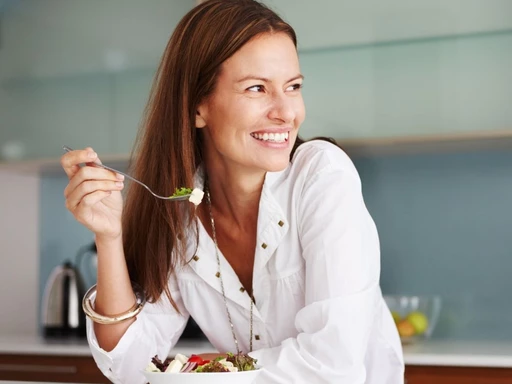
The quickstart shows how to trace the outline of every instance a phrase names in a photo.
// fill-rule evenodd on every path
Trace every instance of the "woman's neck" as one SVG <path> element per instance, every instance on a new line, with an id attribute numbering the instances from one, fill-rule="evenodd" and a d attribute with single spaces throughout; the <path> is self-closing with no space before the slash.
<path id="1" fill-rule="evenodd" d="M 207 177 L 207 188 L 209 189 L 212 203 L 212 209 L 217 217 L 220 216 L 228 220 L 242 230 L 253 225 L 254 221 L 257 217 L 261 193 L 265 177 L 265 171 L 260 170 L 250 173 L 246 171 L 227 170 L 225 169 L 219 170 L 206 166 L 205 169 Z"/>

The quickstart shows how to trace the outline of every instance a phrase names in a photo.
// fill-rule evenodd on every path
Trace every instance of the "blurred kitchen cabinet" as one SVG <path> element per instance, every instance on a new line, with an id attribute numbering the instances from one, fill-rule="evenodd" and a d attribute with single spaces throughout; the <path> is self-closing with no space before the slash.
<path id="1" fill-rule="evenodd" d="M 119 73 L 112 76 L 113 85 L 112 100 L 113 100 L 112 113 L 113 118 L 111 130 L 112 138 L 112 143 L 110 147 L 111 153 L 116 154 L 129 154 L 131 151 L 141 124 L 145 108 L 148 101 L 155 72 L 150 70 L 140 70 L 138 71 L 131 71 L 124 73 Z"/>
<path id="2" fill-rule="evenodd" d="M 110 151 L 112 145 L 111 110 L 111 83 L 107 75 L 96 75 L 94 76 L 78 76 L 59 78 L 53 78 L 35 81 L 20 81 L 5 88 L 9 93 L 9 98 L 17 110 L 11 112 L 16 115 L 10 119 L 13 129 L 0 138 L 0 147 L 16 143 L 22 147 L 22 159 L 59 158 L 62 153 L 62 145 L 78 148 L 88 145 L 93 146 L 100 154 Z"/>
<path id="3" fill-rule="evenodd" d="M 301 72 L 305 75 L 303 94 L 306 106 L 306 119 L 300 132 L 303 137 L 328 136 L 335 138 L 347 149 L 384 143 L 392 148 L 397 141 L 434 142 L 433 147 L 452 138 L 473 139 L 477 148 L 481 139 L 512 138 L 512 110 L 509 106 L 512 95 L 512 23 L 505 17 L 473 17 L 481 14 L 506 15 L 511 5 L 483 2 L 478 7 L 454 11 L 448 2 L 419 1 L 413 7 L 405 0 L 391 4 L 327 1 L 320 6 L 283 0 L 268 0 L 298 31 Z M 64 6 L 60 0 L 48 0 L 44 2 L 10 2 L 2 10 L 2 65 L 0 69 L 0 164 L 9 157 L 22 160 L 58 159 L 63 144 L 76 148 L 91 146 L 104 158 L 113 155 L 125 161 L 133 146 L 157 66 L 174 27 L 184 14 L 197 4 L 196 0 L 173 0 L 151 3 L 120 0 L 105 2 L 73 2 Z M 322 12 L 316 26 L 312 24 L 311 13 Z M 438 21 L 436 14 L 446 17 L 442 23 L 429 22 L 428 15 Z M 336 23 L 324 22 L 335 18 Z M 497 22 L 486 25 L 485 20 Z"/>
<path id="4" fill-rule="evenodd" d="M 512 369 L 508 368 L 491 368 L 469 367 L 430 366 L 421 366 L 407 365 L 405 371 L 406 384 L 512 384 Z"/>
<path id="5" fill-rule="evenodd" d="M 0 162 L 51 159 L 55 160 L 60 157 L 62 144 L 75 148 L 91 146 L 101 155 L 127 154 L 131 149 L 149 91 L 149 84 L 175 25 L 196 4 L 196 0 L 173 0 L 150 2 L 115 0 L 107 2 L 63 2 L 59 0 L 47 0 L 43 2 L 20 1 L 1 4 L 0 11 L 2 18 L 2 38 L 0 76 Z"/>
<path id="6" fill-rule="evenodd" d="M 17 109 L 13 124 L 17 129 L 1 131 L 0 136 L 0 150 L 9 151 L 8 145 L 22 146 L 22 159 L 58 158 L 62 153 L 62 145 L 67 145 L 73 148 L 93 147 L 101 155 L 129 154 L 132 149 L 150 91 L 154 73 L 150 69 L 112 74 L 99 74 L 76 76 L 68 78 L 56 78 L 12 84 L 8 87 L 10 100 Z"/>
<path id="7" fill-rule="evenodd" d="M 99 370 L 96 364 L 91 356 L 69 356 L 47 355 L 18 355 L 0 354 L 0 380 L 20 381 L 78 383 L 111 383 Z"/>
<path id="8" fill-rule="evenodd" d="M 509 104 L 512 97 L 512 31 L 415 40 L 407 40 L 378 44 L 366 44 L 318 50 L 313 49 L 300 52 L 301 71 L 305 74 L 304 93 L 307 115 L 302 130 L 303 137 L 325 135 L 341 139 L 368 139 L 392 137 L 441 136 L 479 132 L 512 131 L 512 109 Z"/>

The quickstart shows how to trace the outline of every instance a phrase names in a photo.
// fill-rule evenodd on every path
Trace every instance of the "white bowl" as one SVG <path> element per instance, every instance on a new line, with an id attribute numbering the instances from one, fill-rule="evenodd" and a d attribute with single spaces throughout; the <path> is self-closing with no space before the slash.
<path id="1" fill-rule="evenodd" d="M 182 373 L 149 372 L 143 371 L 143 373 L 150 384 L 251 384 L 260 373 L 262 369 L 257 369 L 252 371 L 232 372 Z"/>

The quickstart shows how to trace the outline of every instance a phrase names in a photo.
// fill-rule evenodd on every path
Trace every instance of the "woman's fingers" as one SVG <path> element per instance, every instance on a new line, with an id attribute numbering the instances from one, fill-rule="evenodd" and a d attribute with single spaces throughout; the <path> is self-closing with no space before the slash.
<path id="1" fill-rule="evenodd" d="M 84 182 L 93 180 L 100 181 L 124 181 L 124 176 L 102 168 L 96 167 L 92 166 L 88 166 L 82 167 L 76 172 L 74 176 L 70 178 L 70 182 L 69 183 L 64 190 L 64 195 L 66 198 L 77 188 Z"/>
<path id="2" fill-rule="evenodd" d="M 65 172 L 70 180 L 80 169 L 79 164 L 91 163 L 96 161 L 98 156 L 93 150 L 93 149 L 89 147 L 82 150 L 74 150 L 70 152 L 64 154 L 61 158 L 61 164 Z"/>
<path id="3" fill-rule="evenodd" d="M 73 213 L 77 220 L 85 224 L 88 219 L 86 218 L 91 215 L 91 208 L 96 204 L 105 198 L 110 196 L 113 193 L 110 191 L 97 190 L 93 192 L 82 197 L 79 204 L 74 208 Z"/>
<path id="4" fill-rule="evenodd" d="M 102 163 L 91 147 L 80 150 L 73 150 L 62 156 L 61 163 L 70 181 L 64 191 L 66 207 L 80 223 L 84 224 L 87 228 L 96 234 L 100 233 L 114 236 L 118 236 L 121 230 L 122 197 L 120 193 L 113 194 L 112 192 L 120 192 L 124 187 L 124 176 L 98 166 Z"/>
<path id="5" fill-rule="evenodd" d="M 67 190 L 70 187 L 71 183 L 66 188 L 66 208 L 72 212 L 76 210 L 79 205 L 89 207 L 93 205 L 105 197 L 110 195 L 111 191 L 119 191 L 123 189 L 124 183 L 118 180 L 87 180 L 82 182 L 73 189 Z M 98 196 L 97 192 L 104 192 L 108 195 L 99 194 Z M 95 195 L 100 197 L 96 199 Z"/>
<path id="6" fill-rule="evenodd" d="M 81 203 L 80 204 L 82 208 L 89 208 L 97 203 L 106 197 L 110 196 L 112 192 L 110 191 L 108 191 L 98 190 L 86 195 L 81 199 Z"/>

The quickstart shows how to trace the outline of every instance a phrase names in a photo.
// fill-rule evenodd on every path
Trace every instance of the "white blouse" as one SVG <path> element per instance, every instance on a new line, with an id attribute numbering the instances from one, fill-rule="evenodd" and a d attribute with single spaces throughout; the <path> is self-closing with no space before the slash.
<path id="1" fill-rule="evenodd" d="M 325 141 L 311 141 L 300 146 L 285 171 L 267 173 L 260 200 L 253 278 L 254 305 L 253 314 L 253 352 L 249 353 L 264 369 L 255 384 L 284 383 L 403 384 L 404 366 L 401 345 L 395 324 L 382 296 L 379 284 L 380 268 L 380 247 L 376 227 L 364 204 L 359 176 L 352 162 L 342 150 Z M 193 317 L 214 347 L 221 352 L 236 351 L 217 272 L 215 245 L 200 222 L 198 248 L 192 235 L 188 247 L 192 261 L 176 272 L 169 284 L 172 295 L 181 312 L 177 313 L 165 297 L 155 304 L 147 304 L 113 350 L 107 353 L 98 346 L 91 321 L 88 319 L 88 339 L 94 359 L 102 372 L 113 382 L 126 384 L 146 382 L 141 372 L 155 355 L 165 359 L 183 331 L 189 316 Z M 250 299 L 227 260 L 220 253 L 222 274 L 230 312 L 241 351 L 248 352 L 250 332 Z"/>

